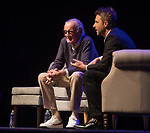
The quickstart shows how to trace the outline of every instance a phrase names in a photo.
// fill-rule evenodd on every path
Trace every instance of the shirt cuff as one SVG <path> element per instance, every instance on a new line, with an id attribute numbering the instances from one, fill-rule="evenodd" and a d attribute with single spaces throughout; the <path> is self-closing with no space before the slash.
<path id="1" fill-rule="evenodd" d="M 100 61 L 102 60 L 103 56 L 101 56 L 99 57 Z"/>
<path id="2" fill-rule="evenodd" d="M 86 71 L 88 66 L 89 65 L 86 65 Z"/>

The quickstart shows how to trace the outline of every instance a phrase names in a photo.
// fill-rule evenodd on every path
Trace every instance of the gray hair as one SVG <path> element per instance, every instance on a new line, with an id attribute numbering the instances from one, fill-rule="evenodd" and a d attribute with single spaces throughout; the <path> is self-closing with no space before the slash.
<path id="1" fill-rule="evenodd" d="M 81 21 L 75 18 L 71 19 L 70 19 L 64 23 L 66 24 L 70 22 L 75 22 L 77 24 L 78 28 L 81 28 L 82 29 L 82 33 L 84 36 L 85 32 L 84 27 Z"/>

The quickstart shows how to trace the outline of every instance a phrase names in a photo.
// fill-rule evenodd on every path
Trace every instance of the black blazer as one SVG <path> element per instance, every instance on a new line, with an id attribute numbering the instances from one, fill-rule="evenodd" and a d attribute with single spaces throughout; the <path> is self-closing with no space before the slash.
<path id="1" fill-rule="evenodd" d="M 103 57 L 101 61 L 99 62 L 101 63 L 93 64 L 94 65 L 89 65 L 87 68 L 87 70 L 96 70 L 108 73 L 112 64 L 112 52 L 117 51 L 115 50 L 128 49 L 135 49 L 136 47 L 135 45 L 129 36 L 123 31 L 117 28 L 113 28 L 115 29 L 112 29 L 106 38 L 106 39 L 104 43 L 104 48 Z"/>

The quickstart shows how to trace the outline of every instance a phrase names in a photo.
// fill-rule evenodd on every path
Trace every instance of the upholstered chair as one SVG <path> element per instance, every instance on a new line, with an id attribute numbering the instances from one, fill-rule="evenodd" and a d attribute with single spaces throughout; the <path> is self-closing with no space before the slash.
<path id="1" fill-rule="evenodd" d="M 102 112 L 106 113 L 112 114 L 112 119 L 113 129 L 117 128 L 116 127 L 117 121 L 117 116 L 120 114 L 124 114 L 139 115 L 143 116 L 144 128 L 146 131 L 148 128 L 148 116 L 150 113 L 150 50 L 140 50 L 136 49 L 138 50 L 122 50 L 113 52 L 113 58 L 112 67 L 109 74 L 103 81 L 101 86 L 102 96 Z M 107 120 L 105 122 L 107 125 Z"/>

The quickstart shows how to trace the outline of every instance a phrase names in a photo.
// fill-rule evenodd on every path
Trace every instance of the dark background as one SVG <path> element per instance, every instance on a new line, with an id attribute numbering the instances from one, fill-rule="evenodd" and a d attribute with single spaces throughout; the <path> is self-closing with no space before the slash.
<path id="1" fill-rule="evenodd" d="M 117 26 L 124 31 L 132 38 L 136 45 L 140 49 L 149 49 L 150 47 L 149 41 L 150 23 L 150 10 L 148 6 L 149 5 L 148 1 L 144 0 L 139 1 L 115 0 L 16 0 L 8 1 L 10 0 L 0 1 L 0 76 L 1 74 L 0 85 L 0 126 L 8 126 L 9 120 L 9 116 L 11 109 L 11 91 L 12 87 L 21 86 L 38 86 L 37 78 L 39 73 L 47 71 L 49 65 L 55 58 L 60 41 L 63 36 L 62 32 L 65 21 L 72 18 L 76 18 L 82 21 L 85 28 L 86 34 L 92 37 L 95 43 L 95 44 L 100 56 L 102 54 L 103 48 L 103 41 L 102 37 L 97 37 L 95 31 L 92 27 L 95 18 L 94 11 L 100 7 L 112 6 L 117 12 L 118 17 Z"/>

